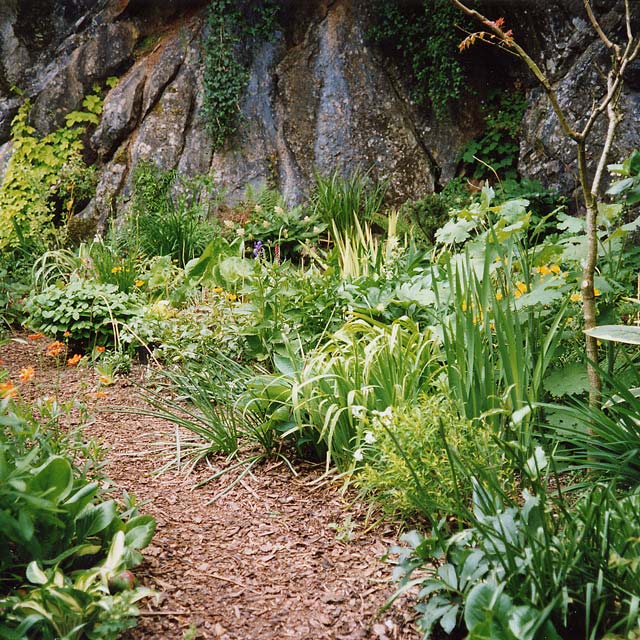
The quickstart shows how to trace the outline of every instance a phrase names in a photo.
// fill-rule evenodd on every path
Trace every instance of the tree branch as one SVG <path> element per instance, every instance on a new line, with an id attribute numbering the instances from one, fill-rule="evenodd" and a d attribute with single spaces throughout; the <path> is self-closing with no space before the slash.
<path id="1" fill-rule="evenodd" d="M 583 0 L 584 6 L 590 21 L 594 29 L 599 37 L 607 48 L 611 50 L 615 49 L 616 45 L 608 38 L 602 29 L 595 15 L 592 10 L 589 0 Z"/>

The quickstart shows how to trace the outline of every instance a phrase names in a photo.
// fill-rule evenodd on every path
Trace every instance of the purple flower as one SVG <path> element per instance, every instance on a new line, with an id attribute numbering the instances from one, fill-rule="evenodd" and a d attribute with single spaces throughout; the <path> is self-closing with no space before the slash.
<path id="1" fill-rule="evenodd" d="M 255 259 L 256 259 L 260 258 L 263 254 L 264 253 L 262 241 L 258 240 L 254 244 L 253 254 Z"/>

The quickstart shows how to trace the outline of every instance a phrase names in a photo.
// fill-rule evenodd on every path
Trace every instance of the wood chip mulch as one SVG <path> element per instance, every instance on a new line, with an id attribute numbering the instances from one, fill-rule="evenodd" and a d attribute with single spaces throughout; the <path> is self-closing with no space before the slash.
<path id="1" fill-rule="evenodd" d="M 33 380 L 21 386 L 24 399 L 57 393 L 64 398 L 93 398 L 95 420 L 85 428 L 86 437 L 98 440 L 108 449 L 104 473 L 113 481 L 113 492 L 134 494 L 141 505 L 141 512 L 153 515 L 158 523 L 155 538 L 144 552 L 145 562 L 134 571 L 141 583 L 157 591 L 157 602 L 143 602 L 138 626 L 127 634 L 128 639 L 172 639 L 273 640 L 277 639 L 316 640 L 413 640 L 419 637 L 411 621 L 413 612 L 407 600 L 400 601 L 382 614 L 380 610 L 395 589 L 389 580 L 392 568 L 381 559 L 398 537 L 393 525 L 367 526 L 366 507 L 341 493 L 339 484 L 316 483 L 323 469 L 298 464 L 295 478 L 284 463 L 272 459 L 257 467 L 223 496 L 211 502 L 236 476 L 231 472 L 198 488 L 193 487 L 223 466 L 224 460 L 211 460 L 211 469 L 203 464 L 187 477 L 174 469 L 157 474 L 172 453 L 157 443 L 174 441 L 175 426 L 157 418 L 118 412 L 145 405 L 137 382 L 144 378 L 144 369 L 137 367 L 126 377 L 119 377 L 114 385 L 102 388 L 106 397 L 95 400 L 98 378 L 93 368 L 56 365 L 44 356 L 45 342 L 26 340 L 22 334 L 0 346 L 0 358 L 16 383 L 21 367 L 33 366 L 37 371 Z"/>

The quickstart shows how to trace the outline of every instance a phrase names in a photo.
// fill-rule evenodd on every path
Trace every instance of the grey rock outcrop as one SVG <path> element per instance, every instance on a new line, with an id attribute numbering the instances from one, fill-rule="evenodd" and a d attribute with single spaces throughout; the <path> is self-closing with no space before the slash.
<path id="1" fill-rule="evenodd" d="M 474 105 L 464 106 L 441 121 L 412 103 L 402 71 L 367 45 L 363 0 L 316 0 L 306 3 L 283 2 L 284 29 L 268 42 L 252 42 L 245 56 L 250 59 L 249 80 L 241 105 L 240 127 L 221 149 L 213 150 L 203 109 L 203 67 L 201 46 L 207 0 L 175 0 L 159 4 L 136 0 L 28 0 L 5 0 L 0 7 L 0 146 L 10 138 L 9 123 L 23 99 L 9 91 L 16 84 L 33 103 L 31 120 L 42 134 L 61 124 L 65 113 L 78 107 L 93 84 L 117 75 L 118 84 L 106 92 L 101 120 L 88 141 L 88 157 L 96 160 L 99 178 L 95 200 L 89 208 L 103 219 L 125 206 L 131 191 L 132 170 L 143 160 L 190 175 L 210 174 L 230 203 L 242 199 L 245 186 L 276 185 L 293 204 L 309 193 L 315 172 L 359 167 L 388 182 L 397 201 L 429 192 L 456 175 L 461 148 L 479 131 Z M 600 81 L 591 64 L 602 52 L 578 5 L 521 1 L 517 6 L 486 0 L 487 9 L 519 22 L 521 36 L 557 84 L 561 100 L 579 121 Z M 570 193 L 575 185 L 572 144 L 564 139 L 541 91 L 529 84 L 530 105 L 524 118 L 520 160 L 521 172 Z M 624 102 L 628 115 L 620 134 L 617 154 L 639 145 L 640 95 L 638 91 L 640 71 L 630 70 Z M 607 13 L 607 28 L 615 29 L 620 15 L 613 9 Z M 3 146 L 0 164 L 5 164 L 11 147 Z"/>

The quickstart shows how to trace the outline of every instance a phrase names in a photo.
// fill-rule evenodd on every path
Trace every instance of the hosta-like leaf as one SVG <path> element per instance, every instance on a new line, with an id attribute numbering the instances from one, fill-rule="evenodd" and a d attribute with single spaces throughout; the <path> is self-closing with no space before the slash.
<path id="1" fill-rule="evenodd" d="M 604 325 L 584 331 L 586 334 L 599 340 L 609 341 L 621 343 L 640 345 L 640 327 L 621 325 Z"/>

